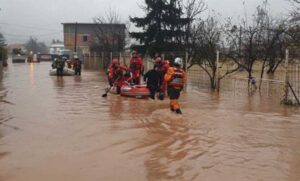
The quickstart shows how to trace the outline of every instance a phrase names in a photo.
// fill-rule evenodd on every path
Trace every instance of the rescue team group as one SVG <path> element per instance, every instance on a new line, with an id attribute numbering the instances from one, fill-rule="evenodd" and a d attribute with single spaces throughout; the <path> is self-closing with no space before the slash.
<path id="1" fill-rule="evenodd" d="M 121 87 L 129 82 L 130 83 L 137 85 L 141 84 L 140 79 L 141 81 L 142 75 L 145 81 L 150 92 L 150 98 L 155 99 L 156 92 L 158 94 L 158 98 L 163 101 L 166 91 L 170 101 L 170 110 L 178 114 L 182 114 L 178 100 L 180 96 L 180 92 L 182 91 L 187 78 L 186 74 L 182 68 L 183 62 L 182 58 L 175 58 L 173 63 L 170 65 L 168 60 L 162 60 L 162 57 L 158 56 L 154 57 L 154 67 L 150 70 L 144 74 L 143 59 L 139 56 L 137 51 L 132 51 L 132 57 L 130 60 L 129 67 L 120 64 L 118 59 L 113 59 L 111 64 L 108 69 L 108 76 L 110 87 L 115 86 L 117 87 L 117 92 L 119 95 Z"/>
<path id="2" fill-rule="evenodd" d="M 74 74 L 80 76 L 81 74 L 82 63 L 78 57 L 79 56 L 75 55 L 72 60 L 68 60 L 68 58 L 66 57 L 58 56 L 60 57 L 56 58 L 55 59 L 51 66 L 52 66 L 53 69 L 56 69 L 56 74 L 59 78 L 59 76 L 63 76 L 63 72 L 65 67 L 65 64 L 67 64 L 67 68 L 72 69 L 74 70 Z"/>

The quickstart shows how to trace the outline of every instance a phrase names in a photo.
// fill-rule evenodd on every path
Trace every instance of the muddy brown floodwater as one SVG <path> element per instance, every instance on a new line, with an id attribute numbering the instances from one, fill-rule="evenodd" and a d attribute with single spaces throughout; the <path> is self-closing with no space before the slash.
<path id="1" fill-rule="evenodd" d="M 263 101 L 246 97 L 219 96 L 215 94 L 205 93 L 189 90 L 181 96 L 184 115 L 179 116 L 169 112 L 168 101 L 151 101 L 126 98 L 109 94 L 107 98 L 102 98 L 106 84 L 106 79 L 103 73 L 88 71 L 84 71 L 81 77 L 64 77 L 60 79 L 48 76 L 49 62 L 38 64 L 11 64 L 3 72 L 0 89 L 0 181 L 7 181 L 141 181 L 145 180 L 156 181 L 164 180 L 201 181 L 300 181 L 300 114 L 297 108 L 285 107 L 271 101 Z"/>

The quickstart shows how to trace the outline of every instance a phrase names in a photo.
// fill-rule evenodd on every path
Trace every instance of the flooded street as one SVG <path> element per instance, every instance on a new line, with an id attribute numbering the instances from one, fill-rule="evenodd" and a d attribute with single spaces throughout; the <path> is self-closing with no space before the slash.
<path id="1" fill-rule="evenodd" d="M 94 71 L 83 71 L 81 77 L 64 77 L 59 79 L 48 75 L 50 63 L 38 64 L 10 64 L 3 72 L 0 89 L 0 181 L 100 181 L 117 181 L 121 180 L 140 181 L 146 180 L 155 181 L 161 180 L 202 181 L 300 181 L 300 113 L 298 108 L 286 107 L 273 102 L 246 97 L 233 97 L 225 94 L 221 96 L 189 90 L 181 96 L 183 116 L 179 116 L 169 111 L 169 100 L 155 101 L 126 98 L 109 94 L 107 98 L 101 98 L 107 83 L 105 74 Z"/>

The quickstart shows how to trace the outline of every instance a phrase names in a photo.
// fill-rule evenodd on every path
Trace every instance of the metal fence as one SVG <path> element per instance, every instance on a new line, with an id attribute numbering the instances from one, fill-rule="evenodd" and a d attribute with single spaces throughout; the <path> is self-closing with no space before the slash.
<path id="1" fill-rule="evenodd" d="M 300 64 L 298 63 L 289 66 L 289 82 L 291 87 L 289 88 L 291 89 L 288 96 L 289 96 L 289 99 L 293 101 L 291 102 L 298 102 L 300 99 Z M 298 100 L 295 99 L 299 98 L 298 99 Z"/>
<path id="2" fill-rule="evenodd" d="M 106 52 L 102 52 L 100 53 L 93 53 L 84 55 L 84 68 L 86 69 L 99 70 L 103 70 L 107 69 L 110 64 L 112 59 L 118 59 L 121 64 L 127 66 L 129 65 L 129 62 L 131 58 L 131 56 L 130 52 L 110 52 L 104 53 Z M 149 67 L 147 62 L 149 61 L 151 64 L 151 59 L 147 58 L 144 59 L 145 67 L 147 68 Z"/>
<path id="3" fill-rule="evenodd" d="M 206 91 L 204 92 L 210 91 L 210 79 L 208 75 L 205 71 L 201 69 L 199 65 L 196 65 L 188 69 L 187 73 L 188 79 L 188 88 L 193 90 L 197 90 Z"/>
<path id="4" fill-rule="evenodd" d="M 105 61 L 104 56 L 103 54 L 92 53 L 94 54 L 90 54 L 84 55 L 83 59 L 84 68 L 87 69 L 99 70 L 104 69 L 105 65 Z"/>
<path id="5" fill-rule="evenodd" d="M 286 52 L 287 56 L 287 60 L 285 63 L 287 68 L 286 81 L 286 90 L 287 88 L 286 97 L 286 101 L 290 101 L 288 102 L 293 103 L 300 105 L 300 63 L 299 52 L 298 52 L 294 50 L 289 53 L 288 51 Z"/>
<path id="6" fill-rule="evenodd" d="M 126 66 L 128 66 L 131 58 L 131 53 L 129 52 L 99 52 L 97 53 L 92 53 L 84 55 L 83 60 L 84 58 L 84 68 L 89 69 L 99 70 L 103 70 L 107 68 L 111 62 L 112 59 L 118 59 L 120 63 Z M 166 53 L 162 54 L 163 59 L 166 59 L 171 61 L 176 57 L 180 57 L 184 59 L 186 55 L 185 52 L 164 52 Z M 145 56 L 147 57 L 143 57 L 144 61 L 145 72 L 153 68 L 153 59 L 150 59 L 152 58 Z"/>
<path id="7" fill-rule="evenodd" d="M 284 100 L 293 103 L 297 103 L 297 99 L 300 99 L 300 66 L 299 59 L 296 57 L 289 58 L 287 53 L 286 61 L 281 63 L 274 75 L 270 76 L 266 74 L 264 75 L 263 79 L 260 79 L 261 61 L 254 65 L 253 71 L 253 75 L 256 79 L 256 85 L 250 84 L 247 73 L 243 70 L 235 72 L 221 79 L 219 85 L 219 92 L 222 94 L 236 96 L 244 96 L 255 95 L 260 96 L 261 99 L 271 99 L 279 101 L 277 102 Z M 84 58 L 84 66 L 86 69 L 105 70 L 114 58 L 118 59 L 121 64 L 128 66 L 131 56 L 130 52 L 111 52 L 109 53 L 102 53 L 86 55 Z M 210 78 L 207 73 L 199 65 L 195 65 L 186 70 L 188 75 L 188 88 L 203 91 L 211 91 L 211 85 Z M 165 52 L 162 57 L 171 61 L 176 57 L 180 57 L 184 59 L 184 66 L 186 69 L 189 65 L 188 54 L 184 52 Z M 225 63 L 223 62 L 219 69 L 220 75 L 222 75 L 228 70 L 236 68 L 236 64 L 232 63 Z M 154 64 L 153 60 L 149 57 L 144 57 L 144 63 L 145 71 L 152 69 Z M 204 67 L 209 65 L 202 64 Z"/>
<path id="8" fill-rule="evenodd" d="M 251 84 L 251 83 L 246 72 L 242 70 L 233 73 L 220 80 L 220 87 L 219 92 L 224 95 L 239 96 L 258 96 L 261 100 L 268 99 L 272 99 L 273 101 L 282 102 L 290 104 L 299 104 L 300 96 L 300 56 L 294 53 L 289 58 L 289 53 L 287 50 L 285 61 L 280 63 L 274 75 L 268 75 L 266 72 L 261 80 L 260 76 L 262 64 L 263 63 L 258 61 L 254 66 L 253 75 L 256 79 L 256 84 Z M 202 90 L 209 90 L 211 85 L 208 74 L 198 66 L 194 66 L 188 70 L 189 80 L 189 84 L 192 88 L 196 88 Z M 227 69 L 234 69 L 234 64 L 229 63 L 222 66 L 219 70 L 221 75 L 225 73 Z"/>

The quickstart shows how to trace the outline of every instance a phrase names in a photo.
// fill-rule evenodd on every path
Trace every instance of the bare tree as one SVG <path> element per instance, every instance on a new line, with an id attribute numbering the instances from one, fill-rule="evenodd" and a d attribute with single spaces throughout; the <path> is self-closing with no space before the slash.
<path id="1" fill-rule="evenodd" d="M 300 19 L 300 0 L 289 0 L 291 3 L 293 9 L 292 9 L 291 13 L 292 21 L 298 21 L 299 23 Z"/>
<path id="2" fill-rule="evenodd" d="M 207 10 L 207 6 L 204 2 L 203 0 L 187 0 L 183 6 L 184 8 L 184 13 L 185 13 L 187 18 L 189 21 L 186 28 L 185 42 L 186 46 L 186 50 L 190 53 L 191 53 L 193 47 L 192 44 L 193 39 L 192 38 L 192 27 L 196 20 L 200 20 L 200 14 L 206 10 Z"/>
<path id="3" fill-rule="evenodd" d="M 121 18 L 118 12 L 114 10 L 111 8 L 110 8 L 106 11 L 105 11 L 104 15 L 102 15 L 98 17 L 94 18 L 94 22 L 101 24 L 118 24 L 122 23 Z"/>
<path id="4" fill-rule="evenodd" d="M 267 62 L 267 66 L 268 68 L 267 73 L 270 74 L 274 74 L 278 67 L 283 61 L 285 57 L 285 50 L 289 45 L 289 36 L 285 33 L 287 33 L 288 27 L 285 23 L 284 21 L 280 23 L 278 22 L 274 22 L 274 24 L 269 27 L 270 28 L 265 29 L 267 36 L 263 37 L 263 50 L 264 54 L 263 59 L 264 63 L 262 64 L 265 65 L 265 61 Z M 262 71 L 261 77 L 262 79 L 263 72 L 263 66 Z"/>
<path id="5" fill-rule="evenodd" d="M 248 72 L 248 76 L 251 77 L 252 75 L 252 70 L 254 62 L 257 60 L 256 47 L 254 44 L 255 40 L 255 37 L 257 30 L 252 28 L 252 27 L 247 28 L 246 26 L 239 26 L 233 25 L 231 29 L 232 30 L 227 29 L 225 34 L 227 35 L 226 39 L 228 44 L 229 44 L 228 48 L 224 49 L 227 57 L 231 59 L 241 67 Z"/>
<path id="6" fill-rule="evenodd" d="M 185 4 L 183 5 L 185 10 L 185 13 L 188 18 L 192 20 L 196 20 L 200 14 L 206 10 L 207 10 L 207 6 L 204 2 L 203 0 L 187 0 Z"/>
<path id="7" fill-rule="evenodd" d="M 256 14 L 252 15 L 253 19 L 249 24 L 246 16 L 238 25 L 233 24 L 231 18 L 227 21 L 223 28 L 225 37 L 227 42 L 226 49 L 225 47 L 226 56 L 234 61 L 240 67 L 247 71 L 249 79 L 252 77 L 252 72 L 254 63 L 260 59 L 264 53 L 263 47 L 264 27 L 263 27 L 266 20 L 265 13 L 262 9 L 258 7 Z"/>
<path id="8" fill-rule="evenodd" d="M 5 39 L 2 33 L 0 31 L 0 47 L 2 47 L 6 46 Z"/>
<path id="9" fill-rule="evenodd" d="M 35 53 L 39 52 L 40 53 L 48 53 L 48 47 L 44 44 L 46 43 L 40 42 L 39 42 L 37 38 L 30 37 L 28 41 L 27 39 L 27 41 L 24 46 L 25 46 L 25 48 L 29 51 L 33 51 Z"/>
<path id="10" fill-rule="evenodd" d="M 107 52 L 114 51 L 121 51 L 124 49 L 125 43 L 125 29 L 126 29 L 125 25 L 121 23 L 121 19 L 119 15 L 115 10 L 109 9 L 110 10 L 106 11 L 104 16 L 102 16 L 94 18 L 94 22 L 98 25 L 95 27 L 96 43 L 94 46 L 94 49 L 97 49 L 104 52 L 107 51 Z"/>
<path id="11" fill-rule="evenodd" d="M 3 61 L 2 64 L 6 66 L 8 64 L 4 63 L 6 61 L 7 57 L 7 51 L 4 47 L 6 46 L 5 39 L 1 32 L 0 33 L 0 62 Z"/>
<path id="12" fill-rule="evenodd" d="M 213 89 L 215 89 L 217 85 L 216 78 L 217 74 L 217 52 L 221 47 L 222 41 L 221 37 L 222 33 L 220 22 L 214 17 L 210 17 L 205 20 L 198 21 L 198 24 L 195 25 L 192 32 L 192 40 L 193 38 L 192 44 L 193 50 L 191 56 L 191 62 L 189 68 L 194 65 L 198 65 L 206 72 L 210 79 L 211 87 Z M 237 70 L 237 68 L 233 70 L 228 70 L 225 74 L 219 77 L 220 79 L 233 72 Z"/>
<path id="13" fill-rule="evenodd" d="M 110 61 L 110 52 L 120 52 L 124 50 L 126 41 L 126 33 L 127 29 L 125 24 L 123 23 L 122 23 L 120 15 L 114 10 L 112 9 L 107 10 L 104 15 L 94 18 L 94 21 L 96 25 L 94 30 L 96 38 L 94 45 L 92 45 L 91 50 L 94 52 L 102 52 L 105 59 L 106 65 L 103 67 L 107 67 Z"/>
<path id="14" fill-rule="evenodd" d="M 290 26 L 288 32 L 288 33 L 291 37 L 291 41 L 290 44 L 292 45 L 296 45 L 294 46 L 299 47 L 300 43 L 300 0 L 289 0 L 292 4 L 293 9 L 292 10 L 290 16 Z"/>
<path id="15" fill-rule="evenodd" d="M 257 26 L 258 32 L 257 34 L 259 47 L 260 48 L 257 52 L 260 60 L 262 60 L 262 65 L 260 78 L 262 79 L 264 74 L 265 68 L 268 68 L 267 73 L 270 74 L 274 74 L 276 70 L 280 64 L 284 60 L 284 56 L 285 50 L 288 45 L 286 32 L 288 28 L 286 20 L 281 20 L 273 18 L 269 13 L 267 1 L 264 1 L 262 5 L 258 6 L 256 12 L 253 16 Z"/>

